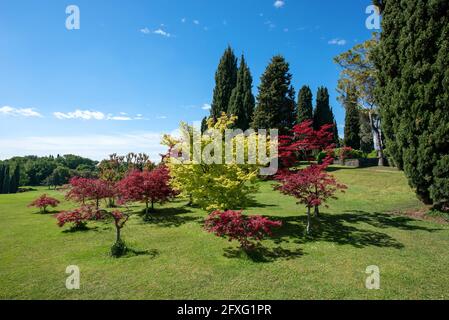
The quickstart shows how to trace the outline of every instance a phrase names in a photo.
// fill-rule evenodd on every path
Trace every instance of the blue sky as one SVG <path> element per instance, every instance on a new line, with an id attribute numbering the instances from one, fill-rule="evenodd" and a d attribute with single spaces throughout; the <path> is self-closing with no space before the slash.
<path id="1" fill-rule="evenodd" d="M 0 160 L 14 155 L 74 153 L 98 159 L 106 158 L 109 153 L 147 152 L 155 159 L 163 149 L 159 144 L 160 133 L 175 131 L 180 121 L 196 122 L 209 113 L 206 106 L 211 103 L 215 72 L 220 56 L 229 43 L 238 55 L 244 53 L 253 75 L 256 95 L 259 79 L 271 57 L 276 54 L 283 54 L 290 64 L 295 90 L 307 83 L 315 93 L 318 86 L 323 85 L 329 87 L 333 108 L 342 133 L 344 110 L 337 101 L 336 85 L 339 72 L 331 58 L 370 37 L 371 31 L 365 27 L 366 7 L 371 4 L 370 0 L 329 1 L 325 0 L 166 0 L 162 1 L 142 0 L 74 0 L 70 1 L 52 0 L 29 1 L 17 0 L 0 0 Z M 66 6 L 74 4 L 80 8 L 80 30 L 66 30 Z"/>

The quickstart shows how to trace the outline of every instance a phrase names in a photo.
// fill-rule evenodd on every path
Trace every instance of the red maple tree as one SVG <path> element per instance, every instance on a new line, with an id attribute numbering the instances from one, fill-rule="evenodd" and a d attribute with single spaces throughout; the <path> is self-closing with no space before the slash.
<path id="1" fill-rule="evenodd" d="M 52 207 L 55 208 L 60 202 L 60 201 L 54 198 L 50 197 L 45 194 L 43 194 L 38 198 L 28 205 L 28 207 L 36 207 L 40 209 L 40 213 L 46 213 L 48 207 Z"/>
<path id="2" fill-rule="evenodd" d="M 89 220 L 99 220 L 103 217 L 100 212 L 91 206 L 83 206 L 80 208 L 74 209 L 72 210 L 64 211 L 56 215 L 57 223 L 59 227 L 62 227 L 68 223 L 72 223 L 74 229 L 80 229 L 84 228 Z"/>
<path id="3" fill-rule="evenodd" d="M 296 172 L 277 176 L 282 185 L 274 187 L 278 190 L 287 195 L 293 196 L 298 200 L 298 204 L 304 204 L 307 208 L 307 233 L 310 233 L 311 223 L 311 208 L 315 208 L 315 216 L 319 215 L 319 207 L 324 204 L 330 199 L 338 199 L 335 195 L 338 190 L 344 191 L 347 187 L 344 184 L 338 183 L 335 177 L 325 171 L 330 162 L 329 157 L 322 165 L 312 165 L 302 170 Z"/>
<path id="4" fill-rule="evenodd" d="M 281 227 L 282 223 L 278 221 L 273 221 L 261 216 L 244 216 L 241 211 L 235 211 L 229 210 L 227 211 L 215 211 L 210 214 L 205 221 L 205 229 L 210 232 L 220 237 L 227 237 L 231 241 L 235 240 L 239 241 L 242 249 L 247 250 L 252 250 L 255 246 L 254 241 L 259 241 L 268 235 L 272 235 L 272 229 L 275 228 Z"/>
<path id="5" fill-rule="evenodd" d="M 93 179 L 77 177 L 73 177 L 69 183 L 69 190 L 66 195 L 66 199 L 71 200 L 82 203 L 84 206 L 86 203 L 86 201 L 94 201 L 96 209 L 99 209 L 100 200 L 114 197 L 116 192 L 114 186 L 107 182 L 101 179 Z"/>
<path id="6" fill-rule="evenodd" d="M 133 201 L 137 201 L 145 203 L 146 208 L 144 213 L 148 215 L 151 203 L 151 209 L 153 212 L 155 203 L 163 203 L 176 196 L 176 193 L 170 185 L 170 178 L 168 169 L 164 166 L 160 166 L 150 171 L 146 170 L 142 171 L 133 171 L 120 181 L 117 186 L 120 196 L 120 201 L 123 203 Z"/>
<path id="7" fill-rule="evenodd" d="M 312 151 L 328 150 L 335 147 L 334 140 L 333 125 L 331 124 L 322 126 L 319 130 L 314 130 L 313 125 L 313 121 L 307 120 L 293 127 L 290 135 L 284 135 L 279 137 L 279 159 L 283 168 L 289 168 L 297 164 L 300 159 L 308 159 Z"/>

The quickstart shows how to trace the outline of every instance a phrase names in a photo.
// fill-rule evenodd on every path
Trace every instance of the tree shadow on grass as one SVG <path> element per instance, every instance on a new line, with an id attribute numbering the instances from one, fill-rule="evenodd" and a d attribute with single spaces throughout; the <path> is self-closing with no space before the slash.
<path id="1" fill-rule="evenodd" d="M 178 227 L 186 223 L 193 222 L 199 222 L 201 219 L 197 217 L 187 216 L 186 215 L 193 212 L 189 209 L 184 207 L 178 207 L 174 208 L 159 208 L 149 213 L 147 218 L 144 213 L 141 213 L 142 217 L 144 218 L 143 223 L 147 224 L 151 224 L 163 227 Z"/>
<path id="2" fill-rule="evenodd" d="M 148 256 L 152 259 L 153 259 L 160 255 L 160 251 L 156 249 L 144 250 L 139 250 L 131 248 L 127 248 L 126 253 L 126 254 L 119 258 L 131 258 L 139 256 Z"/>
<path id="3" fill-rule="evenodd" d="M 62 231 L 62 233 L 80 233 L 94 231 L 94 232 L 98 232 L 100 231 L 98 226 L 92 227 L 86 226 L 82 226 L 84 227 L 72 227 L 68 229 Z"/>
<path id="4" fill-rule="evenodd" d="M 268 263 L 273 262 L 276 260 L 290 260 L 295 259 L 301 257 L 303 253 L 302 249 L 297 249 L 293 251 L 288 249 L 285 249 L 279 246 L 274 248 L 267 248 L 263 246 L 259 245 L 254 250 L 250 251 L 244 251 L 240 248 L 229 248 L 225 249 L 224 256 L 228 258 L 240 259 L 245 258 L 249 259 L 254 262 L 261 263 Z"/>
<path id="5" fill-rule="evenodd" d="M 327 214 L 321 213 L 320 217 L 313 220 L 311 234 L 306 236 L 305 228 L 307 221 L 307 216 L 275 217 L 283 222 L 283 226 L 275 234 L 274 239 L 275 243 L 290 242 L 301 244 L 313 241 L 323 241 L 330 242 L 342 245 L 351 245 L 357 248 L 370 247 L 368 246 L 381 247 L 386 247 L 400 249 L 404 247 L 404 245 L 389 235 L 385 233 L 367 228 L 362 228 L 361 223 L 380 229 L 394 228 L 407 231 L 423 231 L 432 232 L 440 230 L 409 224 L 415 220 L 406 217 L 394 216 L 382 213 L 370 213 L 362 211 L 356 211 L 340 214 Z"/>

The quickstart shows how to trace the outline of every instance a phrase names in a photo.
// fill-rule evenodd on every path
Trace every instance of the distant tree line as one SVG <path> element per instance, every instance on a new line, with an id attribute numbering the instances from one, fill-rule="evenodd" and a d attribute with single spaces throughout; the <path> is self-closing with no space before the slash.
<path id="1" fill-rule="evenodd" d="M 59 155 L 55 157 L 53 156 L 43 157 L 33 156 L 15 157 L 0 162 L 0 193 L 6 194 L 18 192 L 20 186 L 38 186 L 45 185 L 51 187 L 55 187 L 63 185 L 67 183 L 71 177 L 75 176 L 86 177 L 95 177 L 98 175 L 97 168 L 97 162 L 93 160 L 74 155 L 67 155 L 61 156 Z"/>
<path id="2" fill-rule="evenodd" d="M 318 128 L 326 124 L 333 124 L 335 144 L 339 144 L 338 131 L 334 115 L 329 100 L 329 94 L 327 88 L 321 86 L 318 90 L 314 109 L 311 89 L 307 86 L 302 86 L 296 102 L 295 90 L 292 85 L 292 76 L 289 65 L 283 56 L 279 55 L 273 57 L 262 76 L 258 90 L 258 94 L 255 98 L 252 91 L 252 76 L 244 56 L 240 60 L 240 65 L 231 47 L 228 47 L 221 58 L 215 76 L 215 85 L 209 118 L 216 120 L 224 113 L 238 117 L 234 127 L 244 131 L 250 128 L 257 129 L 279 129 L 281 134 L 286 134 L 297 124 L 307 120 L 313 120 L 314 127 Z M 208 116 L 202 121 L 202 132 L 206 130 Z"/>

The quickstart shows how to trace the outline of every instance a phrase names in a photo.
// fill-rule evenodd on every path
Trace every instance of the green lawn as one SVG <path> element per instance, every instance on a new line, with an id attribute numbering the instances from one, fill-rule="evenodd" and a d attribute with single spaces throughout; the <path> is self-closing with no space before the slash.
<path id="1" fill-rule="evenodd" d="M 0 195 L 0 299 L 7 299 L 432 299 L 448 299 L 449 225 L 426 221 L 420 221 L 389 213 L 423 208 L 409 188 L 402 173 L 391 169 L 346 169 L 334 167 L 334 174 L 350 188 L 325 210 L 311 237 L 304 236 L 305 210 L 292 199 L 272 190 L 271 182 L 263 182 L 256 197 L 257 206 L 246 211 L 252 214 L 257 213 L 282 220 L 284 225 L 272 239 L 263 241 L 264 251 L 252 258 L 240 256 L 237 245 L 204 232 L 201 225 L 206 212 L 185 207 L 183 200 L 161 207 L 152 223 L 144 223 L 139 215 L 133 217 L 123 231 L 123 238 L 134 251 L 131 255 L 118 259 L 110 258 L 109 251 L 115 236 L 112 224 L 103 222 L 89 223 L 90 230 L 81 232 L 66 232 L 57 227 L 52 214 L 42 215 L 26 205 L 47 189 L 14 195 Z M 81 271 L 81 290 L 70 291 L 65 288 L 65 270 L 68 265 L 78 265 Z M 378 265 L 381 271 L 381 290 L 367 290 L 365 286 L 365 268 L 370 265 Z M 75 207 L 65 201 L 58 210 Z M 64 199 L 61 193 L 51 191 L 51 195 Z"/>

